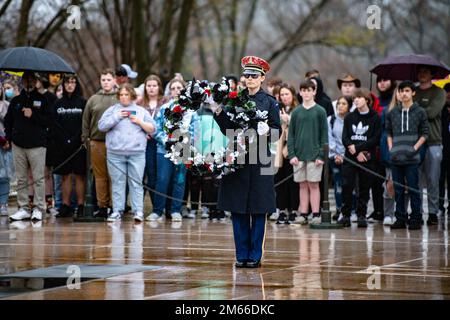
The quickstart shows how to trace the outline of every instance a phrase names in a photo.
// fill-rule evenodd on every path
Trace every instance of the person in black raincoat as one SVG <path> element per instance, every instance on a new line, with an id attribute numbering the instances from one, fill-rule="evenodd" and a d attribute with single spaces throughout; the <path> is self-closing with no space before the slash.
<path id="1" fill-rule="evenodd" d="M 231 173 L 222 177 L 219 193 L 218 210 L 231 211 L 236 251 L 236 267 L 256 268 L 260 266 L 263 252 L 267 214 L 276 210 L 273 163 L 269 148 L 269 143 L 278 140 L 281 128 L 278 103 L 274 98 L 261 89 L 261 85 L 265 79 L 266 72 L 270 70 L 269 64 L 263 59 L 252 56 L 247 56 L 242 59 L 243 74 L 245 77 L 249 98 L 256 103 L 257 109 L 268 112 L 267 126 L 258 131 L 258 138 L 249 144 L 249 149 L 244 166 Z M 222 110 L 220 106 L 216 108 L 214 118 L 218 124 L 222 133 L 226 135 L 228 129 L 237 129 L 237 127 Z M 248 154 L 259 152 L 255 165 L 250 163 Z M 260 155 L 267 156 L 271 161 L 263 161 Z M 266 143 L 260 144 L 259 139 L 265 139 Z M 262 147 L 266 150 L 258 150 Z"/>
<path id="2" fill-rule="evenodd" d="M 86 101 L 82 95 L 81 86 L 77 76 L 68 74 L 63 76 L 63 96 L 55 102 L 54 109 L 54 115 L 53 140 L 56 147 L 55 150 L 55 174 L 62 175 L 62 197 L 63 203 L 58 215 L 58 217 L 70 217 L 74 214 L 71 206 L 72 184 L 72 175 L 75 175 L 75 186 L 77 198 L 78 210 L 78 215 L 82 214 L 85 193 L 86 157 L 86 149 L 79 150 L 82 143 L 81 137 L 82 129 L 82 116 L 86 105 Z"/>

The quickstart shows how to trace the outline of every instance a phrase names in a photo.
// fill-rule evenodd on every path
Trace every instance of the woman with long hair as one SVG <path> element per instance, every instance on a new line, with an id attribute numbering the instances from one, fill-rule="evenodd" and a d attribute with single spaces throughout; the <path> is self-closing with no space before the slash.
<path id="1" fill-rule="evenodd" d="M 162 106 L 156 118 L 156 131 L 153 136 L 157 143 L 157 163 L 156 192 L 154 196 L 153 212 L 145 219 L 151 221 L 161 221 L 165 218 L 163 214 L 166 207 L 167 198 L 166 195 L 172 190 L 170 195 L 172 199 L 169 210 L 173 222 L 178 222 L 182 221 L 181 209 L 186 183 L 186 168 L 183 163 L 176 165 L 171 161 L 165 157 L 166 152 L 165 143 L 167 140 L 167 134 L 163 129 L 165 121 L 165 110 L 173 107 L 180 94 L 181 90 L 185 87 L 185 81 L 175 78 L 169 82 L 171 100 Z M 186 118 L 185 121 L 189 123 L 189 131 L 192 138 L 194 131 L 194 125 L 198 118 L 196 113 L 192 113 L 190 119 Z"/>
<path id="2" fill-rule="evenodd" d="M 383 224 L 389 226 L 394 223 L 395 205 L 395 201 L 394 188 L 391 165 L 389 148 L 387 143 L 386 118 L 387 114 L 397 106 L 401 101 L 401 96 L 397 87 L 395 86 L 393 90 L 392 98 L 388 105 L 384 109 L 381 118 L 381 135 L 380 144 L 381 162 L 385 167 L 386 171 L 385 180 L 383 186 L 384 190 L 383 193 L 383 197 L 384 217 Z"/>
<path id="3" fill-rule="evenodd" d="M 62 97 L 55 102 L 54 113 L 53 140 L 56 146 L 54 163 L 55 167 L 54 173 L 61 176 L 62 205 L 57 216 L 65 217 L 74 215 L 71 204 L 71 199 L 73 183 L 73 176 L 75 180 L 75 190 L 78 208 L 77 214 L 82 215 L 85 195 L 86 154 L 85 148 L 79 150 L 82 143 L 81 137 L 82 129 L 82 117 L 84 109 L 86 105 L 86 100 L 82 95 L 81 86 L 77 75 L 64 75 L 62 84 L 63 88 L 63 92 Z M 74 155 L 67 163 L 63 163 L 72 155 Z"/>
<path id="4" fill-rule="evenodd" d="M 155 75 L 149 75 L 144 82 L 144 89 L 142 98 L 137 104 L 146 109 L 149 113 L 151 118 L 155 119 L 159 112 L 160 108 L 167 100 L 163 97 L 163 88 L 161 79 Z M 156 158 L 157 142 L 148 134 L 147 139 L 146 157 L 145 166 L 144 179 L 146 179 L 145 185 L 149 190 L 150 197 L 153 204 L 154 198 L 154 193 L 156 182 L 156 177 L 157 169 L 156 162 L 157 162 Z M 145 195 L 145 189 L 144 191 L 144 197 Z"/>
<path id="5" fill-rule="evenodd" d="M 279 209 L 279 214 L 276 218 L 276 213 L 270 218 L 273 220 L 277 219 L 277 223 L 283 223 L 294 222 L 297 216 L 296 212 L 297 212 L 299 204 L 299 187 L 298 183 L 295 183 L 293 177 L 293 167 L 290 165 L 288 155 L 287 144 L 290 116 L 292 112 L 298 105 L 295 88 L 291 85 L 284 83 L 280 86 L 279 92 L 279 96 L 281 104 L 280 111 L 280 116 L 282 132 L 277 144 L 277 150 L 275 164 L 278 170 L 275 176 L 275 183 L 279 184 L 276 188 L 276 195 L 277 209 Z"/>
<path id="6" fill-rule="evenodd" d="M 342 195 L 342 167 L 344 160 L 345 148 L 342 141 L 342 135 L 345 116 L 349 113 L 353 103 L 351 97 L 341 96 L 337 99 L 336 108 L 336 115 L 333 114 L 328 117 L 328 129 L 329 151 L 329 161 L 331 173 L 332 173 L 336 207 L 336 221 L 341 212 L 343 200 Z"/>

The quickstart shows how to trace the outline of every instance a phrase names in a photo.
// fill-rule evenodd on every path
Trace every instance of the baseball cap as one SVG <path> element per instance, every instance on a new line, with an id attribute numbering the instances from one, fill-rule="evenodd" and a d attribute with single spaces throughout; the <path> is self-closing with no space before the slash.
<path id="1" fill-rule="evenodd" d="M 127 76 L 131 79 L 135 79 L 138 75 L 138 73 L 132 70 L 130 66 L 126 64 L 122 64 L 116 71 L 116 76 Z"/>

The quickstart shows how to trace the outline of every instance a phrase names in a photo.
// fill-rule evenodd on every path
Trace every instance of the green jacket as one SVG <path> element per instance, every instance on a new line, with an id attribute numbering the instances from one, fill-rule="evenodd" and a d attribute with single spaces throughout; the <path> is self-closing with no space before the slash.
<path id="1" fill-rule="evenodd" d="M 101 117 L 106 110 L 110 107 L 118 103 L 116 96 L 116 90 L 109 93 L 105 93 L 101 90 L 97 92 L 97 93 L 90 97 L 86 104 L 83 114 L 82 129 L 82 141 L 86 141 L 88 138 L 92 140 L 99 141 L 105 141 L 106 133 L 99 131 L 98 127 L 98 123 Z"/>
<path id="2" fill-rule="evenodd" d="M 426 90 L 423 90 L 418 87 L 414 97 L 414 101 L 418 103 L 426 112 L 428 117 L 429 129 L 429 134 L 427 142 L 427 145 L 438 145 L 442 144 L 442 136 L 441 129 L 442 131 L 441 114 L 445 104 L 445 91 L 437 86 L 433 85 L 432 87 Z"/>

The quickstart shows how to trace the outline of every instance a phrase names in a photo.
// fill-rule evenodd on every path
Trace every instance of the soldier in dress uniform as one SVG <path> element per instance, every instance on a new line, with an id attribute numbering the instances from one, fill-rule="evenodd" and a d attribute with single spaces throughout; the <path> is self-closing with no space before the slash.
<path id="1" fill-rule="evenodd" d="M 275 98 L 266 93 L 261 87 L 267 73 L 270 69 L 270 65 L 263 59 L 253 56 L 245 56 L 241 61 L 249 98 L 256 103 L 257 109 L 268 112 L 267 125 L 255 129 L 259 129 L 257 139 L 250 143 L 249 152 L 254 152 L 256 147 L 258 154 L 256 163 L 250 163 L 248 155 L 243 167 L 238 169 L 234 172 L 223 176 L 220 187 L 218 209 L 231 212 L 236 250 L 236 267 L 256 268 L 260 267 L 263 254 L 267 214 L 276 211 L 276 203 L 273 172 L 268 174 L 267 169 L 273 166 L 273 162 L 261 161 L 259 154 L 265 154 L 270 157 L 269 143 L 277 141 L 281 130 L 278 104 Z M 214 118 L 224 135 L 228 129 L 234 129 L 238 128 L 222 110 L 221 106 L 217 106 L 214 111 Z M 258 143 L 263 138 L 266 143 Z"/>

